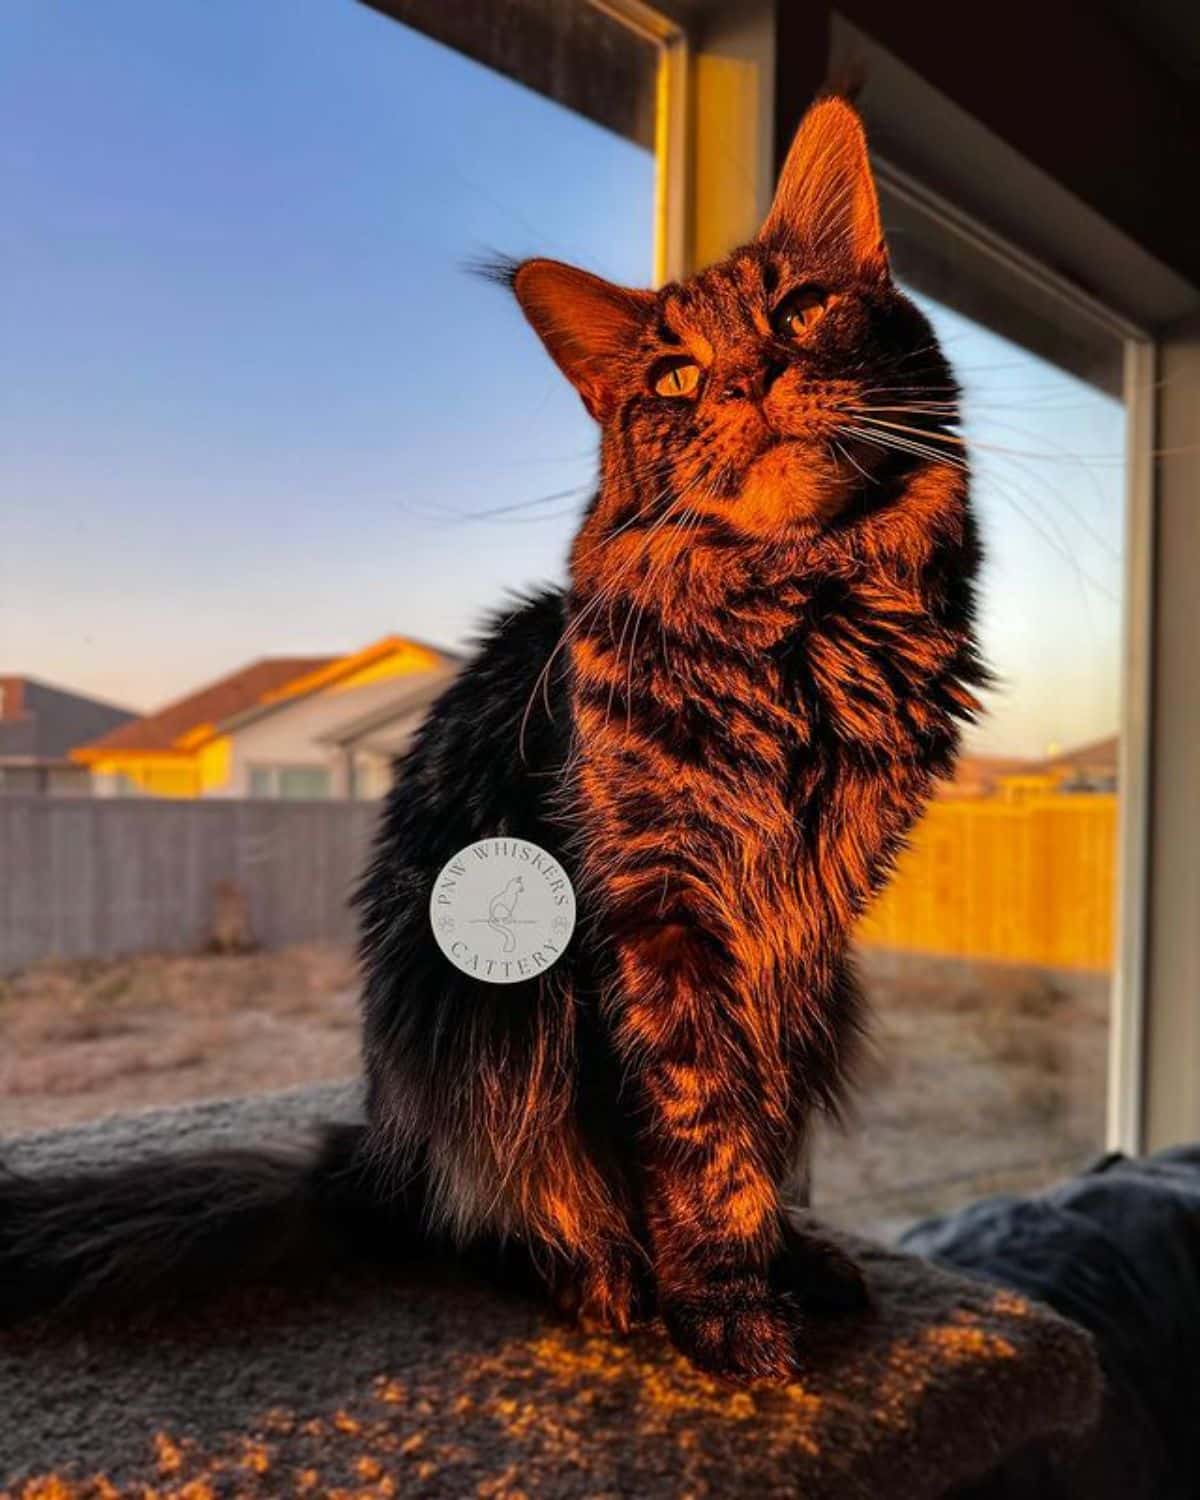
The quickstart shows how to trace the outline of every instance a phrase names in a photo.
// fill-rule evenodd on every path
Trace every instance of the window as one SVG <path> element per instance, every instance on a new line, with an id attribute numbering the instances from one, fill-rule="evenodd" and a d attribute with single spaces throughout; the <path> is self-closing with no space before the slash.
<path id="1" fill-rule="evenodd" d="M 691 60 L 679 33 L 636 0 L 504 0 L 509 27 L 475 25 L 486 9 L 412 0 L 296 7 L 282 0 L 167 8 L 144 0 L 9 6 L 0 18 L 10 133 L 29 147 L 7 162 L 9 284 L 23 288 L 5 337 L 24 378 L 7 403 L 5 453 L 27 503 L 7 519 L 0 583 L 14 668 L 148 709 L 261 656 L 316 662 L 397 630 L 455 646 L 514 584 L 556 576 L 593 472 L 595 431 L 502 292 L 465 268 L 497 254 L 560 254 L 618 280 L 641 284 L 714 256 L 754 231 L 771 182 L 772 6 L 710 6 Z M 860 933 L 883 1045 L 863 1093 L 862 1129 L 818 1150 L 817 1205 L 858 1224 L 895 1222 L 1000 1184 L 1024 1185 L 1058 1173 L 1104 1143 L 1104 1047 L 1138 1031 L 1120 997 L 1142 871 L 1117 879 L 1117 860 L 1137 862 L 1139 791 L 1120 767 L 1119 614 L 1149 604 L 1124 582 L 1150 551 L 1126 500 L 1126 426 L 1151 400 L 1155 382 L 1133 353 L 1135 330 L 888 173 L 884 203 L 898 272 L 927 308 L 963 377 L 977 501 L 990 548 L 983 635 L 1004 681 L 953 785 L 943 790 L 898 877 Z M 207 829 L 234 818 L 237 873 L 252 895 L 290 848 L 273 817 L 347 818 L 335 917 L 365 845 L 370 809 L 206 806 Z M 257 738 L 248 798 L 279 803 L 342 796 L 340 764 L 320 787 L 297 747 Z M 93 879 L 130 916 L 94 924 L 118 945 L 127 926 L 169 951 L 180 939 L 145 916 L 158 876 L 131 893 L 99 865 Z M 184 808 L 136 808 L 174 848 Z M 181 774 L 162 768 L 123 789 L 178 794 Z M 229 1092 L 236 1082 L 212 1069 L 168 1087 Z M 182 791 L 186 801 L 222 769 L 219 744 Z M 381 761 L 362 771 L 360 796 L 380 789 Z M 1125 901 L 1124 937 L 1113 929 L 1113 892 Z M 31 958 L 94 957 L 76 946 Z M 96 552 L 96 507 L 111 541 Z"/>
<path id="2" fill-rule="evenodd" d="M 332 795 L 332 779 L 329 767 L 270 765 L 251 765 L 248 770 L 248 795 L 253 798 L 275 798 L 300 800 L 327 799 Z"/>
<path id="3" fill-rule="evenodd" d="M 872 1042 L 853 1128 L 845 1137 L 825 1136 L 816 1153 L 813 1192 L 816 1209 L 859 1229 L 887 1230 L 993 1191 L 1037 1187 L 1076 1170 L 1105 1147 L 1108 1058 L 1116 942 L 1123 597 L 1126 562 L 1126 343 L 1117 324 L 998 259 L 981 257 L 930 214 L 888 197 L 897 272 L 926 312 L 960 379 L 973 500 L 985 546 L 980 633 L 996 681 L 951 782 L 940 789 L 890 883 L 859 929 L 859 964 L 872 1010 Z M 903 437 L 907 407 L 920 406 L 928 393 L 899 392 L 891 419 Z"/>
<path id="4" fill-rule="evenodd" d="M 248 793 L 253 798 L 268 798 L 275 795 L 275 777 L 273 768 L 265 766 L 253 766 L 249 769 L 248 780 Z"/>
<path id="5" fill-rule="evenodd" d="M 23 499 L 6 511 L 0 582 L 10 669 L 147 713 L 225 684 L 193 722 L 168 728 L 67 823 L 40 824 L 28 895 L 55 871 L 38 923 L 16 921 L 31 903 L 0 903 L 0 966 L 14 1041 L 0 1073 L 0 1133 L 125 1110 L 356 1074 L 354 928 L 345 897 L 364 864 L 376 809 L 343 796 L 340 766 L 305 765 L 298 740 L 304 709 L 251 723 L 255 762 L 243 771 L 241 726 L 263 698 L 390 634 L 455 648 L 513 588 L 557 576 L 594 468 L 595 431 L 503 290 L 470 269 L 495 255 L 562 255 L 620 281 L 652 281 L 661 201 L 658 41 L 582 0 L 506 7 L 515 23 L 468 34 L 479 7 L 404 4 L 419 30 L 363 4 L 225 0 L 181 8 L 145 0 L 24 0 L 0 8 L 5 137 L 22 143 L 0 163 L 6 207 L 5 285 L 22 288 L 5 317 L 5 354 L 23 377 L 5 396 L 2 489 Z M 230 905 L 244 913 L 259 952 L 199 960 Z M 225 737 L 211 732 L 222 713 L 242 716 Z M 275 661 L 295 668 L 254 688 Z"/>

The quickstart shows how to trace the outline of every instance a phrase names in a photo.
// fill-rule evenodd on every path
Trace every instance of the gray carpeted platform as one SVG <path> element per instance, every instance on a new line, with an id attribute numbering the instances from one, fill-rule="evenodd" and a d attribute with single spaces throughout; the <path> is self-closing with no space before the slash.
<path id="1" fill-rule="evenodd" d="M 568 1330 L 538 1305 L 500 1296 L 450 1268 L 407 1274 L 400 1281 L 368 1276 L 331 1277 L 316 1293 L 233 1295 L 210 1313 L 135 1334 L 93 1332 L 51 1340 L 30 1329 L 0 1340 L 0 1495 L 18 1500 L 304 1496 L 527 1497 L 805 1496 L 807 1500 L 884 1496 L 928 1500 L 990 1471 L 999 1460 L 1046 1435 L 1083 1430 L 1094 1415 L 1100 1381 L 1090 1343 L 1082 1332 L 1013 1295 L 950 1276 L 908 1256 L 862 1246 L 878 1308 L 857 1322 L 812 1327 L 805 1378 L 785 1390 L 732 1391 L 694 1373 L 653 1329 L 624 1341 Z M 23 1171 L 113 1162 L 135 1152 L 180 1151 L 198 1143 L 292 1139 L 316 1120 L 355 1117 L 358 1091 L 338 1086 L 136 1117 L 4 1143 L 0 1157 Z"/>

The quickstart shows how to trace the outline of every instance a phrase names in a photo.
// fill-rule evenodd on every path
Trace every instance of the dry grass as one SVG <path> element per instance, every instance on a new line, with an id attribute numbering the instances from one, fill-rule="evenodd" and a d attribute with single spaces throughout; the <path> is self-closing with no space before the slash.
<path id="1" fill-rule="evenodd" d="M 133 1110 L 348 1076 L 358 1071 L 356 979 L 352 956 L 342 951 L 309 944 L 280 952 L 230 956 L 145 956 L 108 962 L 90 961 L 40 964 L 0 981 L 0 1032 L 5 1040 L 0 1062 L 0 1132 L 15 1132 Z"/>
<path id="2" fill-rule="evenodd" d="M 862 975 L 875 1015 L 847 1132 L 822 1131 L 815 1152 L 815 1200 L 819 1209 L 849 1225 L 878 1230 L 1000 1187 L 1046 1180 L 1100 1148 L 1103 1128 L 1107 997 L 1107 976 L 1053 974 L 1035 968 L 873 952 L 863 955 Z M 0 1135 L 139 1109 L 348 1077 L 359 1068 L 355 970 L 349 953 L 307 945 L 279 952 L 236 956 L 151 956 L 105 963 L 44 964 L 0 982 Z"/>
<path id="3" fill-rule="evenodd" d="M 1108 999 L 1107 974 L 1053 972 L 1029 966 L 868 951 L 861 957 L 861 975 L 871 1003 L 870 1041 L 846 1132 L 823 1129 L 815 1149 L 814 1202 L 821 1211 L 850 1227 L 880 1232 L 1000 1188 L 1036 1186 L 1058 1177 L 1103 1148 Z"/>

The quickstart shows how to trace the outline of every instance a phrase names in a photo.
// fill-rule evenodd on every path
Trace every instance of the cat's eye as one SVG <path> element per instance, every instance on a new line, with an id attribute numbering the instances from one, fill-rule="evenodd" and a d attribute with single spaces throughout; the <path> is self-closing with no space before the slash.
<path id="1" fill-rule="evenodd" d="M 701 375 L 700 367 L 695 362 L 679 361 L 658 368 L 653 377 L 653 389 L 659 396 L 678 397 L 691 395 L 699 386 Z"/>
<path id="2" fill-rule="evenodd" d="M 826 313 L 829 298 L 826 292 L 820 286 L 808 285 L 793 292 L 784 299 L 776 310 L 773 320 L 776 331 L 785 336 L 795 339 L 804 339 Z"/>

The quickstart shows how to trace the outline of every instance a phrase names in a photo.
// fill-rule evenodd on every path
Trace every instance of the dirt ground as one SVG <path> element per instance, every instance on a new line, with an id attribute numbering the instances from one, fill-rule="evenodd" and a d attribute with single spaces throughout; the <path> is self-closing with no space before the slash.
<path id="1" fill-rule="evenodd" d="M 812 1204 L 824 1217 L 864 1232 L 888 1235 L 921 1217 L 951 1208 L 992 1192 L 1033 1190 L 1075 1172 L 1104 1148 L 1110 977 L 1106 974 L 1053 971 L 1035 967 L 873 951 L 860 956 L 859 970 L 870 1005 L 867 1039 L 854 1093 L 843 1129 L 820 1128 L 813 1149 Z"/>
<path id="2" fill-rule="evenodd" d="M 813 1150 L 813 1202 L 820 1213 L 849 1227 L 886 1234 L 918 1217 L 996 1190 L 1037 1186 L 1072 1170 L 1101 1148 L 1104 1118 L 1108 980 L 1104 975 L 1070 975 L 1023 967 L 874 952 L 863 955 L 860 967 L 873 1012 L 854 1105 L 843 1130 L 820 1129 Z M 151 956 L 117 961 L 42 964 L 0 981 L 0 1136 L 150 1108 L 345 1078 L 358 1072 L 356 977 L 352 956 L 340 950 L 311 945 L 247 956 Z"/>
<path id="3" fill-rule="evenodd" d="M 232 956 L 144 956 L 120 960 L 38 964 L 0 981 L 0 1136 L 83 1121 L 109 1115 L 350 1077 L 359 1067 L 356 971 L 350 952 L 309 944 L 277 952 Z"/>

